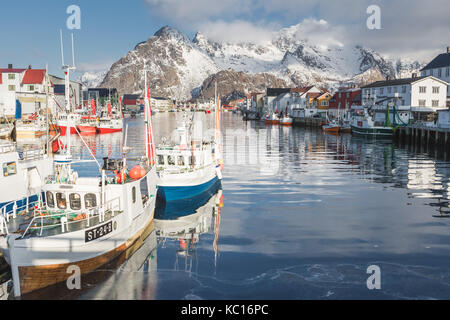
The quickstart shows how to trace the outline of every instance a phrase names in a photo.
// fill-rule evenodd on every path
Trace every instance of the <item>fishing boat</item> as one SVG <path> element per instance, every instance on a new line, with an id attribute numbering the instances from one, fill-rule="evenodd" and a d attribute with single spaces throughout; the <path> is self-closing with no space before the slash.
<path id="1" fill-rule="evenodd" d="M 123 117 L 117 114 L 112 112 L 111 102 L 109 101 L 108 100 L 107 107 L 107 114 L 103 113 L 104 115 L 100 118 L 98 123 L 97 126 L 97 133 L 104 134 L 104 133 L 108 133 L 119 132 L 123 130 Z"/>
<path id="2" fill-rule="evenodd" d="M 280 120 L 277 114 L 275 113 L 270 113 L 270 114 L 266 116 L 265 121 L 266 124 L 280 124 Z"/>
<path id="3" fill-rule="evenodd" d="M 328 133 L 339 133 L 341 127 L 340 126 L 337 122 L 333 121 L 332 121 L 327 124 L 323 126 L 322 127 L 323 131 L 327 132 Z"/>
<path id="4" fill-rule="evenodd" d="M 79 132 L 86 133 L 96 133 L 97 129 L 98 120 L 96 114 L 96 106 L 95 101 L 93 98 L 91 101 L 91 110 L 89 115 L 85 116 L 81 116 L 80 123 L 75 127 L 77 128 Z"/>
<path id="5" fill-rule="evenodd" d="M 0 248 L 11 269 L 15 297 L 67 280 L 71 273 L 67 271 L 74 267 L 83 275 L 95 270 L 124 253 L 134 251 L 135 244 L 141 244 L 151 231 L 157 191 L 156 180 L 155 152 L 154 148 L 150 104 L 145 109 L 145 143 L 146 156 L 140 162 L 128 171 L 126 139 L 126 132 L 122 159 L 104 158 L 103 168 L 98 162 L 100 176 L 80 177 L 72 168 L 72 157 L 70 151 L 70 129 L 68 136 L 68 146 L 65 151 L 54 158 L 55 174 L 43 188 L 45 199 L 36 205 L 30 218 L 25 224 L 19 225 L 16 230 L 3 230 L 5 236 L 0 241 Z"/>
<path id="6" fill-rule="evenodd" d="M 16 134 L 17 138 L 37 138 L 42 136 L 46 134 L 47 129 L 45 121 L 41 121 L 41 119 L 36 113 L 28 118 L 30 119 L 25 119 L 17 120 L 16 125 Z"/>
<path id="7" fill-rule="evenodd" d="M 214 142 L 204 139 L 194 140 L 191 134 L 192 126 L 185 122 L 176 129 L 179 136 L 179 142 L 174 144 L 168 143 L 160 144 L 156 149 L 158 167 L 157 171 L 158 175 L 158 197 L 160 202 L 176 206 L 187 206 L 191 203 L 198 202 L 205 198 L 209 198 L 216 190 L 222 177 L 220 169 L 216 164 L 216 160 L 213 153 Z"/>
<path id="8" fill-rule="evenodd" d="M 53 174 L 52 156 L 45 152 L 45 149 L 35 145 L 29 146 L 23 146 L 20 150 L 15 143 L 5 141 L 4 143 L 0 144 L 0 162 L 2 166 L 2 174 L 0 174 L 0 204 L 1 216 L 9 222 L 9 216 L 14 216 L 23 210 L 27 210 L 35 204 L 42 195 L 41 189 L 48 177 Z"/>
<path id="9" fill-rule="evenodd" d="M 283 116 L 280 121 L 280 124 L 284 126 L 292 126 L 293 122 L 293 119 L 291 117 L 287 116 Z"/>

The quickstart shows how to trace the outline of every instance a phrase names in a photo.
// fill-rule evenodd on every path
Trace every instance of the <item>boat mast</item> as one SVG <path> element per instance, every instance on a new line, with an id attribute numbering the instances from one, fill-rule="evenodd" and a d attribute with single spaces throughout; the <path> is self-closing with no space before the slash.
<path id="1" fill-rule="evenodd" d="M 45 80 L 46 92 L 46 150 L 47 156 L 49 153 L 49 113 L 48 98 L 49 88 L 48 69 L 48 63 L 46 66 Z"/>

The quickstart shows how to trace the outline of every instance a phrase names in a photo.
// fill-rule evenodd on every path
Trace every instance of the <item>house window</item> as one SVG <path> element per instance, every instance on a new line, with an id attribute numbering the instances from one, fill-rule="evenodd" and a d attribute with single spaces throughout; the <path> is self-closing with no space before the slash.
<path id="1" fill-rule="evenodd" d="M 438 69 L 438 77 L 441 77 L 442 75 L 442 69 Z"/>
<path id="2" fill-rule="evenodd" d="M 175 161 L 174 157 L 169 155 L 168 158 L 168 165 L 175 165 Z"/>
<path id="3" fill-rule="evenodd" d="M 56 199 L 58 208 L 61 209 L 66 209 L 67 207 L 66 197 L 64 193 L 59 193 L 59 191 L 56 195 Z"/>
<path id="4" fill-rule="evenodd" d="M 406 91 L 407 87 L 406 86 L 402 86 L 402 93 L 406 93 Z"/>
<path id="5" fill-rule="evenodd" d="M 69 196 L 69 198 L 70 208 L 73 210 L 80 210 L 81 208 L 81 198 L 79 194 L 75 193 L 71 193 Z"/>
<path id="6" fill-rule="evenodd" d="M 85 208 L 92 208 L 97 206 L 96 195 L 92 193 L 89 193 L 84 196 Z"/>
<path id="7" fill-rule="evenodd" d="M 394 87 L 394 93 L 395 93 L 399 92 L 397 91 L 397 87 Z"/>
<path id="8" fill-rule="evenodd" d="M 132 202 L 135 203 L 136 201 L 136 188 L 134 185 L 132 188 Z"/>
<path id="9" fill-rule="evenodd" d="M 35 90 L 35 86 L 33 85 L 29 85 L 28 91 L 29 90 L 30 91 L 34 91 Z"/>
<path id="10" fill-rule="evenodd" d="M 433 94 L 438 94 L 439 92 L 439 87 L 433 87 Z"/>
<path id="11" fill-rule="evenodd" d="M 420 107 L 424 107 L 426 103 L 426 100 L 419 100 L 419 105 Z"/>
<path id="12" fill-rule="evenodd" d="M 47 206 L 51 208 L 54 208 L 54 196 L 52 192 L 48 191 L 46 193 L 46 198 Z"/>
<path id="13" fill-rule="evenodd" d="M 189 165 L 194 166 L 196 164 L 195 157 L 196 156 L 189 156 Z"/>
<path id="14" fill-rule="evenodd" d="M 434 107 L 438 107 L 439 105 L 439 100 L 432 100 L 432 106 Z"/>
<path id="15" fill-rule="evenodd" d="M 163 165 L 164 165 L 164 156 L 162 155 L 158 155 L 158 164 Z"/>
<path id="16" fill-rule="evenodd" d="M 391 93 L 392 92 L 392 88 L 390 87 L 388 87 L 388 93 Z"/>
<path id="17" fill-rule="evenodd" d="M 11 91 L 15 91 L 16 89 L 15 90 L 15 85 L 8 85 L 8 90 Z"/>
<path id="18" fill-rule="evenodd" d="M 14 162 L 3 163 L 3 170 L 4 176 L 8 176 L 16 174 L 16 163 Z"/>
<path id="19" fill-rule="evenodd" d="M 450 75 L 450 67 L 447 67 L 446 70 L 446 77 L 449 77 Z"/>
<path id="20" fill-rule="evenodd" d="M 348 99 L 350 97 L 350 93 L 347 93 L 346 96 Z"/>
<path id="21" fill-rule="evenodd" d="M 424 86 L 420 86 L 419 89 L 419 93 L 426 93 L 426 87 Z"/>
<path id="22" fill-rule="evenodd" d="M 384 94 L 384 88 L 380 88 L 380 93 L 381 95 Z"/>
<path id="23" fill-rule="evenodd" d="M 8 73 L 8 79 L 10 80 L 14 80 L 15 78 L 15 74 L 14 73 L 10 73 L 9 75 Z"/>
<path id="24" fill-rule="evenodd" d="M 178 166 L 184 166 L 185 164 L 184 160 L 184 156 L 178 156 Z"/>

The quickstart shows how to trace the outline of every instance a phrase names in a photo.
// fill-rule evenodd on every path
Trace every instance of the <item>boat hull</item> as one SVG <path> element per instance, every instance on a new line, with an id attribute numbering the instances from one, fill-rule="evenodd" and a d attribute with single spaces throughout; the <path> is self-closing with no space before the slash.
<path id="1" fill-rule="evenodd" d="M 79 132 L 88 133 L 96 133 L 97 129 L 97 127 L 96 126 L 82 125 L 78 125 L 77 128 Z"/>
<path id="2" fill-rule="evenodd" d="M 60 131 L 60 135 L 62 135 L 62 136 L 66 135 L 67 131 L 67 126 L 58 126 L 58 127 Z M 70 132 L 70 134 L 76 134 L 77 132 L 75 127 L 71 127 Z"/>
<path id="3" fill-rule="evenodd" d="M 335 126 L 331 127 L 325 127 L 321 128 L 323 129 L 323 131 L 330 133 L 339 133 L 340 129 L 340 127 L 338 126 Z"/>
<path id="4" fill-rule="evenodd" d="M 98 127 L 97 129 L 97 133 L 103 134 L 105 133 L 109 133 L 118 132 L 122 131 L 122 128 L 112 128 L 102 127 Z"/>
<path id="5" fill-rule="evenodd" d="M 157 204 L 155 214 L 155 219 L 167 219 L 165 220 L 175 219 L 193 213 L 200 206 L 204 205 L 221 187 L 221 181 L 216 177 L 207 182 L 197 186 L 177 187 L 158 187 L 158 191 Z"/>
<path id="6" fill-rule="evenodd" d="M 353 134 L 361 136 L 374 137 L 384 137 L 382 138 L 388 137 L 392 137 L 394 133 L 392 128 L 386 127 L 382 127 L 364 128 L 355 126 L 351 125 L 352 134 Z"/>
<path id="7" fill-rule="evenodd" d="M 107 264 L 120 255 L 125 253 L 125 258 L 131 256 L 141 245 L 154 228 L 153 217 L 152 213 L 152 218 L 148 220 L 146 224 L 140 231 L 123 243 L 115 248 L 107 252 L 92 258 L 66 263 L 37 266 L 22 266 L 18 267 L 20 282 L 20 288 L 22 295 L 59 283 L 66 281 L 73 273 L 68 273 L 69 267 L 74 266 L 79 267 L 81 275 L 92 272 Z"/>
<path id="8" fill-rule="evenodd" d="M 267 124 L 280 124 L 280 120 L 272 120 L 266 119 L 265 122 Z"/>

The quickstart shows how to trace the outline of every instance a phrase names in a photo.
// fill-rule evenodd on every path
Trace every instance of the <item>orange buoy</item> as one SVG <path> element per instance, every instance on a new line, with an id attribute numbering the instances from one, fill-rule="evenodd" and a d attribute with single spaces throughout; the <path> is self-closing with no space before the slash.
<path id="1" fill-rule="evenodd" d="M 84 219 L 86 219 L 86 214 L 84 213 L 80 214 L 79 214 L 72 220 L 76 221 Z"/>
<path id="2" fill-rule="evenodd" d="M 135 165 L 128 173 L 129 177 L 134 180 L 136 180 L 140 179 L 145 176 L 147 172 L 146 171 L 144 168 L 138 165 Z"/>

